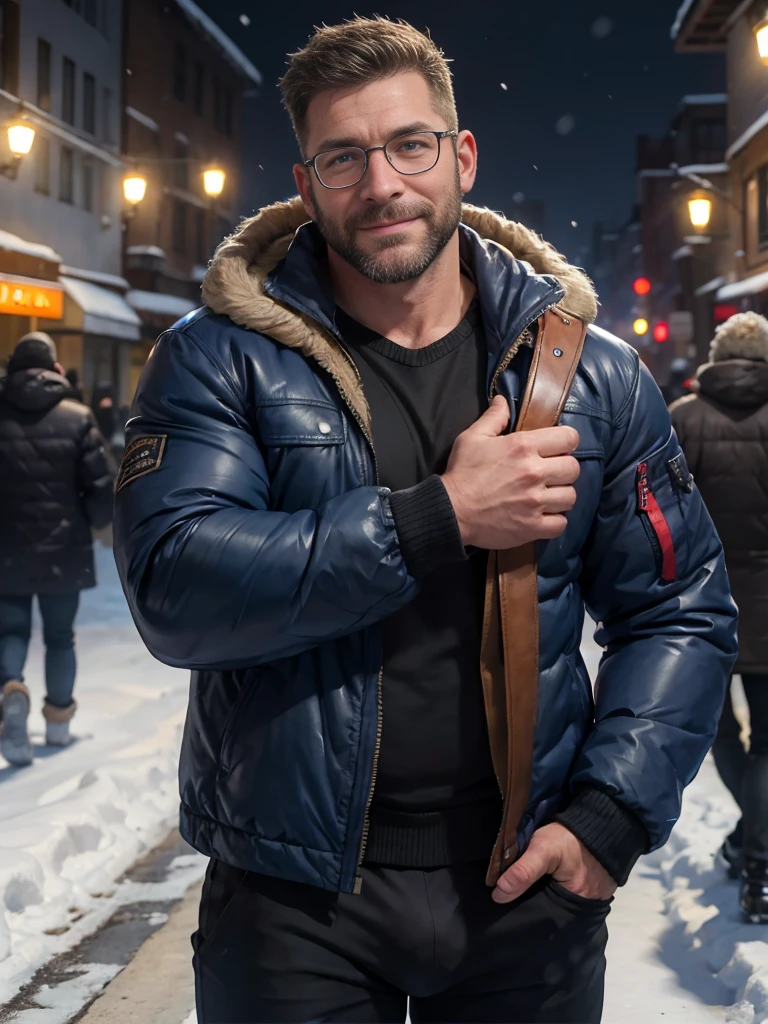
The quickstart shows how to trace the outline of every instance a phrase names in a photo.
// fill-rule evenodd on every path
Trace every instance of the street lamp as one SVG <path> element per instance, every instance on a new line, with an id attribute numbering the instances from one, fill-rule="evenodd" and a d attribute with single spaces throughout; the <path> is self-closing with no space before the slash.
<path id="1" fill-rule="evenodd" d="M 754 29 L 759 54 L 761 61 L 768 66 L 768 17 L 765 17 L 756 25 Z"/>
<path id="2" fill-rule="evenodd" d="M 694 196 L 688 200 L 688 208 L 690 220 L 693 227 L 699 229 L 706 229 L 710 223 L 712 211 L 712 201 L 708 197 L 698 196 Z"/>
<path id="3" fill-rule="evenodd" d="M 143 200 L 146 192 L 147 182 L 143 176 L 136 174 L 132 174 L 124 178 L 123 185 L 124 199 L 134 207 Z"/>
<path id="4" fill-rule="evenodd" d="M 224 188 L 226 177 L 225 172 L 216 167 L 206 169 L 203 173 L 203 179 L 204 189 L 207 195 L 212 198 L 216 198 L 220 196 Z"/>
<path id="5" fill-rule="evenodd" d="M 13 159 L 9 162 L 0 166 L 0 173 L 12 179 L 16 178 L 22 157 L 29 154 L 35 139 L 36 131 L 32 126 L 24 122 L 13 122 L 7 126 L 8 145 Z"/>

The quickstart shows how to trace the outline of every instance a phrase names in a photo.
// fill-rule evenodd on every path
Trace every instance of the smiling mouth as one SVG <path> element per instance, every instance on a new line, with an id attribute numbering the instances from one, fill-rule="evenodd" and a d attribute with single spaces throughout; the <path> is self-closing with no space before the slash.
<path id="1" fill-rule="evenodd" d="M 360 230 L 377 235 L 383 235 L 398 232 L 415 223 L 420 218 L 411 218 L 409 219 L 366 227 L 361 228 Z"/>

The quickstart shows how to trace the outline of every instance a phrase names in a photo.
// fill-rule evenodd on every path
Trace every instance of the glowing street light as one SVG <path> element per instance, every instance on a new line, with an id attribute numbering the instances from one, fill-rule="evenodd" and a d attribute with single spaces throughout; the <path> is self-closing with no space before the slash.
<path id="1" fill-rule="evenodd" d="M 203 173 L 204 192 L 211 198 L 216 198 L 220 196 L 225 186 L 226 176 L 224 171 L 216 167 L 206 169 Z"/>
<path id="2" fill-rule="evenodd" d="M 634 333 L 640 336 L 647 334 L 649 327 L 648 321 L 643 318 L 637 318 L 633 324 Z"/>
<path id="3" fill-rule="evenodd" d="M 30 152 L 35 138 L 36 132 L 34 128 L 28 124 L 22 123 L 12 123 L 7 129 L 8 144 L 11 152 L 15 157 L 27 156 Z"/>
<path id="4" fill-rule="evenodd" d="M 135 206 L 143 200 L 146 192 L 147 182 L 143 176 L 136 174 L 132 174 L 123 179 L 123 185 L 124 197 L 127 202 Z"/>
<path id="5" fill-rule="evenodd" d="M 651 282 L 646 277 L 638 277 L 633 283 L 633 291 L 639 296 L 646 296 L 651 290 Z"/>
<path id="6" fill-rule="evenodd" d="M 688 200 L 688 207 L 690 220 L 693 227 L 704 229 L 709 225 L 711 219 L 712 209 L 712 203 L 711 199 L 704 197 L 695 197 Z"/>
<path id="7" fill-rule="evenodd" d="M 754 29 L 759 54 L 761 61 L 768 66 L 768 16 L 756 25 Z"/>

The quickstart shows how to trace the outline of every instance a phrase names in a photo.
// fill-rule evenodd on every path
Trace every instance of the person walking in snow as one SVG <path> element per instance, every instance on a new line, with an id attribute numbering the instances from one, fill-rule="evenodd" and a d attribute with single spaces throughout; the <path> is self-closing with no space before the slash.
<path id="1" fill-rule="evenodd" d="M 77 709 L 73 696 L 76 672 L 73 627 L 81 590 L 95 586 L 91 528 L 102 528 L 111 521 L 113 502 L 113 477 L 108 467 L 103 440 L 90 410 L 79 402 L 58 361 L 54 342 L 47 334 L 36 332 L 22 337 L 11 356 L 7 376 L 0 381 L 0 684 L 0 754 L 13 765 L 28 765 L 34 757 L 27 727 L 31 698 L 23 674 L 31 632 L 33 596 L 37 596 L 42 620 L 45 649 L 45 701 L 43 707 L 47 745 L 66 746 L 70 740 L 70 721 Z"/>
<path id="2" fill-rule="evenodd" d="M 716 330 L 708 362 L 697 371 L 698 393 L 678 400 L 671 408 L 672 420 L 696 481 L 723 542 L 728 573 L 739 612 L 739 655 L 734 671 L 741 676 L 749 708 L 751 728 L 749 754 L 745 752 L 730 698 L 726 699 L 712 753 L 721 777 L 742 811 L 742 818 L 721 849 L 734 874 L 742 878 L 741 905 L 748 919 L 768 924 L 768 489 L 768 320 L 754 312 L 737 313 Z"/>
<path id="3" fill-rule="evenodd" d="M 293 171 L 301 197 L 262 210 L 219 247 L 202 287 L 206 305 L 161 336 L 141 376 L 116 490 L 115 554 L 131 611 L 147 647 L 159 660 L 194 672 L 181 758 L 181 834 L 210 859 L 193 946 L 199 1022 L 405 1021 L 409 996 L 411 1021 L 598 1022 L 601 1016 L 610 900 L 641 854 L 664 844 L 680 811 L 680 799 L 711 744 L 736 651 L 735 618 L 719 540 L 685 466 L 663 398 L 632 348 L 591 325 L 598 305 L 589 279 L 528 228 L 461 202 L 476 178 L 477 142 L 459 126 L 448 63 L 430 38 L 403 22 L 360 18 L 320 29 L 292 59 L 282 87 L 303 156 Z M 515 434 L 527 379 L 561 399 L 572 379 L 566 410 L 558 399 L 547 425 Z M 579 651 L 585 603 L 605 651 L 595 697 Z"/>

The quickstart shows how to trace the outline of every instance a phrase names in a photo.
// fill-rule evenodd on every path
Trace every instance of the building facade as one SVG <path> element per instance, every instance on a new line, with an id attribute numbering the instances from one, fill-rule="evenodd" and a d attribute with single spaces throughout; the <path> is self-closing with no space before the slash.
<path id="1" fill-rule="evenodd" d="M 258 90 L 261 79 L 258 71 L 219 27 L 189 0 L 126 0 L 124 99 L 122 113 L 124 159 L 130 170 L 146 180 L 146 194 L 125 217 L 124 273 L 132 285 L 128 299 L 141 316 L 144 327 L 143 345 L 136 351 L 131 373 L 133 386 L 156 335 L 189 310 L 200 304 L 199 285 L 215 246 L 233 229 L 237 217 L 240 182 L 244 102 Z M 206 194 L 203 176 L 205 169 L 217 168 L 225 173 L 224 190 L 215 199 Z"/>
<path id="2" fill-rule="evenodd" d="M 45 329 L 56 339 L 62 364 L 79 371 L 88 392 L 101 380 L 118 385 L 126 379 L 131 347 L 140 341 L 139 318 L 123 298 L 129 284 L 122 277 L 120 195 L 122 168 L 119 145 L 122 42 L 122 0 L 0 0 L 0 163 L 4 172 L 0 177 L 0 365 L 4 364 L 18 338 L 29 329 Z M 30 154 L 13 161 L 6 129 L 13 122 L 24 123 L 36 131 Z"/>
<path id="3" fill-rule="evenodd" d="M 764 2 L 730 0 L 688 0 L 680 9 L 673 30 L 676 48 L 681 53 L 716 51 L 726 54 L 728 107 L 724 186 L 712 195 L 713 206 L 727 222 L 729 244 L 720 271 L 708 284 L 703 292 L 716 320 L 741 309 L 752 309 L 768 315 L 768 67 L 760 57 L 754 29 L 768 13 L 768 8 Z"/>

